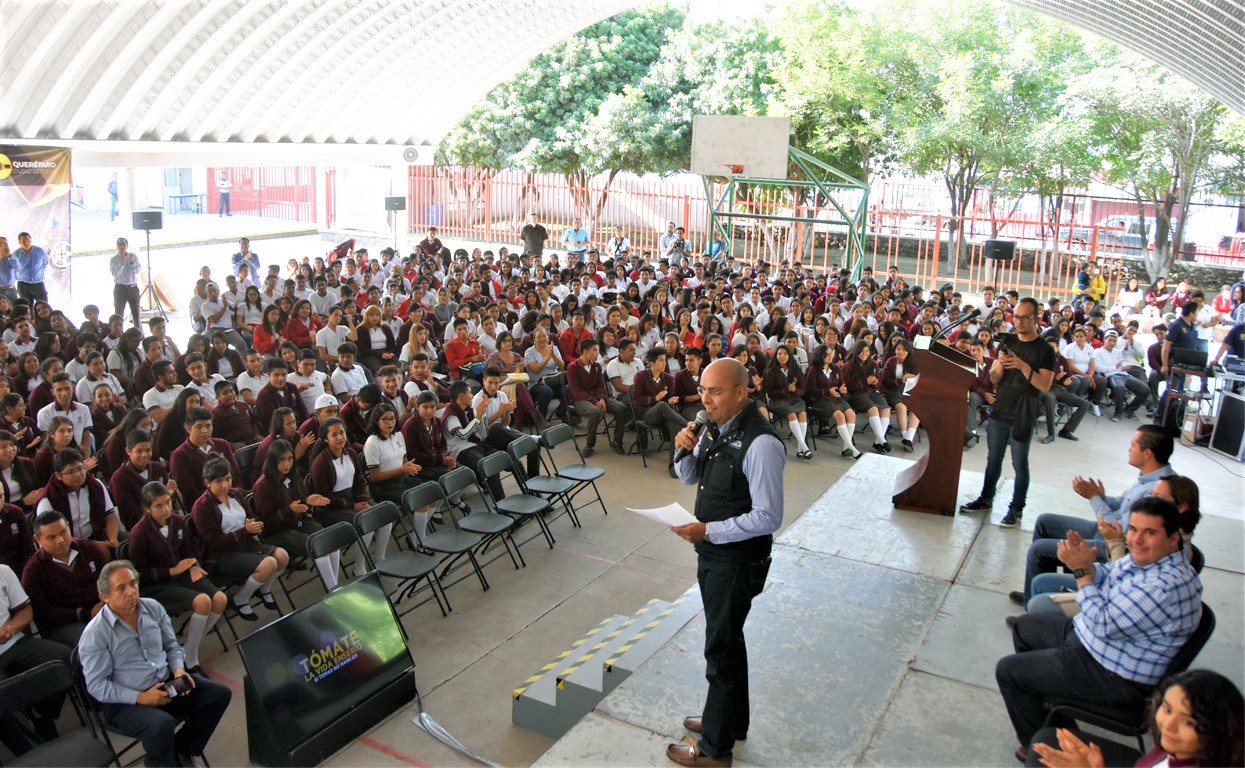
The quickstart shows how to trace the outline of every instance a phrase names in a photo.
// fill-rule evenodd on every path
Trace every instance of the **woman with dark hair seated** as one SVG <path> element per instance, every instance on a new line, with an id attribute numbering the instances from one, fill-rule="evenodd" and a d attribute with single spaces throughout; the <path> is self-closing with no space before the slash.
<path id="1" fill-rule="evenodd" d="M 0 491 L 4 503 L 17 505 L 27 512 L 31 511 L 44 486 L 36 483 L 34 469 L 34 464 L 32 460 L 18 455 L 18 442 L 9 431 L 0 429 Z"/>
<path id="2" fill-rule="evenodd" d="M 67 417 L 53 415 L 44 434 L 44 443 L 35 456 L 33 462 L 33 479 L 36 485 L 41 488 L 50 480 L 54 472 L 54 455 L 67 448 L 77 448 L 78 444 L 73 439 L 73 424 Z M 97 458 L 93 456 L 85 460 L 86 469 L 88 473 L 93 471 L 97 463 Z"/>
<path id="3" fill-rule="evenodd" d="M 204 464 L 203 475 L 207 489 L 193 505 L 191 515 L 201 546 L 202 564 L 209 573 L 246 580 L 233 597 L 233 607 L 242 618 L 248 621 L 257 621 L 258 617 L 250 605 L 251 597 L 258 591 L 265 607 L 276 611 L 278 607 L 270 589 L 289 563 L 286 550 L 263 543 L 257 538 L 264 530 L 264 524 L 249 513 L 243 493 L 232 487 L 232 471 L 229 460 L 215 455 Z"/>
<path id="4" fill-rule="evenodd" d="M 867 414 L 871 428 L 875 437 L 874 450 L 879 453 L 888 453 L 892 450 L 885 437 L 890 415 L 890 408 L 886 399 L 879 390 L 880 380 L 873 345 L 869 339 L 863 339 L 855 343 L 845 364 L 843 379 L 847 393 L 847 401 L 854 411 Z"/>
<path id="5" fill-rule="evenodd" d="M 755 401 L 762 417 L 768 421 L 770 416 L 765 404 L 763 384 L 763 379 L 758 371 L 750 362 L 751 357 L 747 347 L 743 345 L 737 345 L 732 351 L 731 356 L 747 368 L 747 378 L 748 384 L 747 389 L 749 399 Z"/>
<path id="6" fill-rule="evenodd" d="M 161 482 L 153 481 L 143 486 L 140 494 L 142 516 L 129 532 L 128 557 L 137 570 L 142 581 L 142 595 L 160 603 L 171 617 L 176 617 L 188 610 L 193 610 L 193 615 L 187 623 L 184 646 L 187 672 L 202 674 L 198 657 L 201 641 L 221 617 L 227 606 L 226 595 L 214 585 L 194 554 L 183 516 L 173 511 L 173 497 Z"/>
<path id="7" fill-rule="evenodd" d="M 198 391 L 192 388 L 186 388 L 177 394 L 174 403 L 156 428 L 154 448 L 155 456 L 167 462 L 171 458 L 173 451 L 187 440 L 186 419 L 189 411 L 200 406 L 202 399 Z M 194 503 L 189 499 L 185 499 L 186 503 Z"/>
<path id="8" fill-rule="evenodd" d="M 25 456 L 33 456 L 42 440 L 42 434 L 39 430 L 33 417 L 27 415 L 26 400 L 20 395 L 12 391 L 0 398 L 0 428 L 9 432 L 17 442 L 19 454 Z"/>
<path id="9" fill-rule="evenodd" d="M 348 445 L 345 422 L 337 417 L 331 417 L 320 424 L 317 441 L 310 453 L 310 491 L 323 496 L 330 500 L 327 506 L 314 512 L 316 519 L 324 526 L 341 521 L 353 523 L 354 515 L 373 504 L 367 480 L 367 469 L 364 460 Z M 382 554 L 387 549 L 391 527 L 386 526 L 375 533 L 375 553 Z M 356 553 L 355 576 L 366 573 L 366 563 L 361 553 Z M 364 547 L 371 544 L 372 534 L 362 536 Z"/>
<path id="10" fill-rule="evenodd" d="M 368 469 L 371 497 L 377 501 L 391 501 L 400 506 L 402 493 L 420 483 L 418 477 L 421 467 L 407 457 L 408 452 L 404 436 L 400 430 L 396 409 L 388 403 L 381 403 L 372 409 L 367 429 L 368 435 L 364 445 L 363 457 Z"/>
<path id="11" fill-rule="evenodd" d="M 895 411 L 902 439 L 902 444 L 906 452 L 914 452 L 913 441 L 920 423 L 915 414 L 910 414 L 904 399 L 904 393 L 907 383 L 919 374 L 913 354 L 913 346 L 907 339 L 900 339 L 895 342 L 894 354 L 885 361 L 882 368 L 881 391 L 888 405 Z"/>
<path id="12" fill-rule="evenodd" d="M 806 377 L 805 399 L 809 409 L 815 412 L 822 425 L 823 432 L 828 435 L 831 423 L 843 442 L 842 456 L 858 459 L 862 454 L 854 445 L 854 436 L 856 421 L 856 413 L 844 398 L 845 390 L 841 380 L 841 373 L 830 357 L 833 348 L 828 345 L 823 345 L 814 352 Z"/>
<path id="13" fill-rule="evenodd" d="M 1245 701 L 1235 684 L 1220 674 L 1206 669 L 1193 669 L 1170 676 L 1155 688 L 1150 702 L 1149 727 L 1154 748 L 1137 758 L 1137 751 L 1121 746 L 1109 748 L 1113 764 L 1120 765 L 1122 759 L 1135 759 L 1134 768 L 1174 768 L 1178 766 L 1245 766 Z M 1044 728 L 1035 735 L 1026 765 L 1054 768 L 1100 768 L 1108 763 L 1100 740 L 1065 729 Z"/>
<path id="14" fill-rule="evenodd" d="M 308 493 L 295 468 L 294 448 L 286 439 L 276 439 L 271 445 L 266 455 L 261 475 L 255 483 L 252 504 L 256 515 L 265 527 L 260 540 L 300 557 L 308 557 L 307 537 L 323 527 L 309 514 L 313 508 L 328 507 L 329 499 L 321 494 Z M 338 573 L 340 553 L 334 553 L 328 557 L 317 559 L 316 564 L 327 584 L 333 581 L 326 577 Z"/>
<path id="15" fill-rule="evenodd" d="M 797 456 L 808 461 L 813 455 L 806 442 L 807 422 L 807 413 L 803 398 L 805 390 L 805 379 L 788 347 L 780 344 L 775 350 L 766 370 L 763 380 L 763 390 L 767 399 L 769 408 L 778 418 L 786 418 L 791 432 L 797 443 Z"/>
<path id="16" fill-rule="evenodd" d="M 126 460 L 128 435 L 138 430 L 143 430 L 151 433 L 153 452 L 155 445 L 154 440 L 156 424 L 145 409 L 140 406 L 128 410 L 119 423 L 110 430 L 102 441 L 96 444 L 101 447 L 95 451 L 111 476 Z M 139 514 L 135 508 L 135 516 Z"/>

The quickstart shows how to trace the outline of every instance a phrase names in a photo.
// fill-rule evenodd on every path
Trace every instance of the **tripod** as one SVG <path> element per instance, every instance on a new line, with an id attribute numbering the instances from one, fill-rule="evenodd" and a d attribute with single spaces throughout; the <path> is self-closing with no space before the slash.
<path id="1" fill-rule="evenodd" d="M 162 303 L 154 284 L 154 275 L 151 268 L 151 261 L 150 228 L 145 228 L 147 245 L 146 255 L 147 263 L 147 285 L 139 295 L 140 306 L 145 298 L 149 298 L 151 302 L 152 311 L 157 312 L 165 320 L 166 324 L 168 320 L 166 311 Z"/>

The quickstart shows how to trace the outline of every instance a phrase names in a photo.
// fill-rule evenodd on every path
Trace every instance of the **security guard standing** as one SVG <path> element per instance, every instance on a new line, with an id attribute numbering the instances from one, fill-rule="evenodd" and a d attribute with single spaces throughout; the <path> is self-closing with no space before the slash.
<path id="1" fill-rule="evenodd" d="M 695 744 L 669 744 L 666 756 L 683 766 L 730 766 L 734 741 L 746 738 L 749 722 L 747 654 L 743 629 L 753 599 L 762 591 L 770 566 L 773 533 L 782 523 L 785 449 L 770 425 L 747 395 L 747 369 L 734 359 L 724 357 L 706 367 L 698 390 L 711 423 L 698 438 L 691 423 L 676 436 L 676 447 L 692 452 L 675 465 L 680 478 L 685 484 L 698 483 L 694 522 L 671 530 L 694 545 L 698 555 L 698 581 L 705 610 L 708 695 L 701 715 L 684 718 L 683 725 L 701 736 Z"/>

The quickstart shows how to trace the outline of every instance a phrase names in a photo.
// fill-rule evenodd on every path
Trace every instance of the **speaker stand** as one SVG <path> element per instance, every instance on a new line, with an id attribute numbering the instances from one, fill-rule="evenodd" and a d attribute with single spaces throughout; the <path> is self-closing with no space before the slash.
<path id="1" fill-rule="evenodd" d="M 150 246 L 150 229 L 145 229 L 146 234 L 147 248 L 146 254 L 147 264 L 147 285 L 139 296 L 140 307 L 145 297 L 150 299 L 152 309 L 148 312 L 156 312 L 164 319 L 167 325 L 168 319 L 167 314 L 154 284 L 154 275 L 151 268 Z"/>

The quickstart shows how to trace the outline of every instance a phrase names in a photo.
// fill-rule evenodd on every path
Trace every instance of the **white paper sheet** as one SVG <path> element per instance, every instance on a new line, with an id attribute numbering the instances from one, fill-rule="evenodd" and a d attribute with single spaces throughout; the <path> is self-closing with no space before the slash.
<path id="1" fill-rule="evenodd" d="M 696 522 L 695 517 L 677 502 L 662 507 L 645 509 L 626 508 L 630 511 L 667 526 L 674 527 Z"/>

